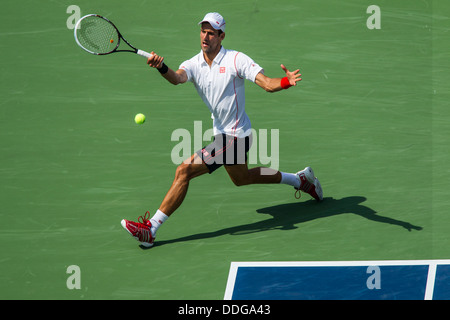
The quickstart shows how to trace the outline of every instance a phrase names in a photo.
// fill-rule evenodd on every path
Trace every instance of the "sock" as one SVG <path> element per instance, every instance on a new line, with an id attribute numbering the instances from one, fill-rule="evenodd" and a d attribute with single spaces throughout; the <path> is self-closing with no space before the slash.
<path id="1" fill-rule="evenodd" d="M 156 233 L 156 232 L 159 228 L 169 217 L 163 213 L 163 212 L 158 209 L 154 216 L 150 219 L 151 224 L 152 224 L 151 230 L 153 237 Z"/>
<path id="2" fill-rule="evenodd" d="M 300 182 L 296 174 L 290 173 L 281 172 L 281 179 L 280 183 L 290 185 L 297 189 L 300 187 Z"/>

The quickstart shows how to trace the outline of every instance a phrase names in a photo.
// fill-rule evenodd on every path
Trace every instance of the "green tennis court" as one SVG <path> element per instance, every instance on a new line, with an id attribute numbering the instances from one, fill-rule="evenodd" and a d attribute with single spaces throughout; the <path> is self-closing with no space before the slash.
<path id="1" fill-rule="evenodd" d="M 1 76 L 0 97 L 0 228 L 1 250 L 0 299 L 223 299 L 231 262 L 450 259 L 448 242 L 450 173 L 448 139 L 450 132 L 448 100 L 450 5 L 443 1 L 417 0 L 282 1 L 165 1 L 20 1 L 4 0 L 0 16 Z M 119 53 L 101 57 L 88 54 L 76 45 L 70 25 L 74 11 L 68 10 L 72 4 L 81 9 L 81 15 L 98 12 L 112 20 L 130 43 L 146 51 L 154 51 L 164 56 L 166 64 L 173 68 L 200 52 L 198 23 L 207 12 L 219 11 L 228 22 L 224 47 L 244 52 L 264 68 L 267 76 L 282 77 L 281 63 L 292 69 L 300 68 L 303 79 L 298 87 L 270 95 L 248 81 L 246 88 L 246 110 L 256 131 L 279 132 L 279 169 L 292 173 L 311 165 L 322 184 L 325 201 L 317 203 L 305 195 L 297 201 L 293 189 L 284 185 L 256 185 L 236 188 L 223 169 L 193 180 L 183 205 L 158 231 L 155 247 L 145 251 L 121 228 L 120 221 L 156 211 L 171 184 L 177 167 L 170 155 L 178 142 L 171 139 L 173 131 L 184 128 L 194 137 L 194 122 L 201 122 L 204 132 L 212 126 L 209 112 L 191 83 L 172 87 L 138 55 Z M 380 9 L 380 29 L 369 29 L 367 8 L 375 3 Z M 69 266 L 79 266 L 79 289 L 68 289 Z M 134 116 L 141 111 L 148 118 L 143 125 L 134 124 Z M 252 166 L 260 165 L 260 157 Z"/>

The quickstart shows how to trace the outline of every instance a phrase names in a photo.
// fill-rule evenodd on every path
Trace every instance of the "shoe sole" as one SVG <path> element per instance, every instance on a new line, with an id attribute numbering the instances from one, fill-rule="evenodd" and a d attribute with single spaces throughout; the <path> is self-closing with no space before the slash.
<path id="1" fill-rule="evenodd" d="M 141 243 L 141 245 L 147 248 L 148 248 L 152 247 L 154 243 L 141 242 L 141 241 L 130 232 L 126 226 L 126 220 L 124 219 L 122 219 L 121 222 L 122 227 L 135 239 Z"/>
<path id="2" fill-rule="evenodd" d="M 314 182 L 316 194 L 318 195 L 319 199 L 319 201 L 322 201 L 323 199 L 323 191 L 320 183 L 318 179 L 316 177 Z"/>
<path id="3" fill-rule="evenodd" d="M 319 199 L 318 201 L 322 201 L 323 199 L 323 191 L 320 183 L 316 176 L 315 178 L 313 169 L 311 167 L 307 167 L 302 171 L 305 171 L 305 176 L 309 183 L 313 184 L 315 187 L 316 194 L 318 195 Z"/>

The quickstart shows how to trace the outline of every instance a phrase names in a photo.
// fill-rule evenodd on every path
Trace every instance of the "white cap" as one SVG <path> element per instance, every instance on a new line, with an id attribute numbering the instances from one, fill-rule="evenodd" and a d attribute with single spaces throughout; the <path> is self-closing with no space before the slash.
<path id="1" fill-rule="evenodd" d="M 213 13 L 207 13 L 203 19 L 203 20 L 198 23 L 199 25 L 203 23 L 203 22 L 207 22 L 210 23 L 213 28 L 217 30 L 223 30 L 221 31 L 225 32 L 225 26 L 226 24 L 224 19 L 220 14 L 216 12 L 211 12 Z"/>

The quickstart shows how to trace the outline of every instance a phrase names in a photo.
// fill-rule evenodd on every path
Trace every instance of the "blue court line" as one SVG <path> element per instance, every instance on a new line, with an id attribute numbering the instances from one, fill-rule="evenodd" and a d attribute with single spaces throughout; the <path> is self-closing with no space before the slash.
<path id="1" fill-rule="evenodd" d="M 420 300 L 427 299 L 450 300 L 450 260 L 397 260 L 393 261 L 383 260 L 381 261 L 334 261 L 312 262 L 232 262 L 231 265 L 224 299 L 229 300 L 371 300 Z"/>

